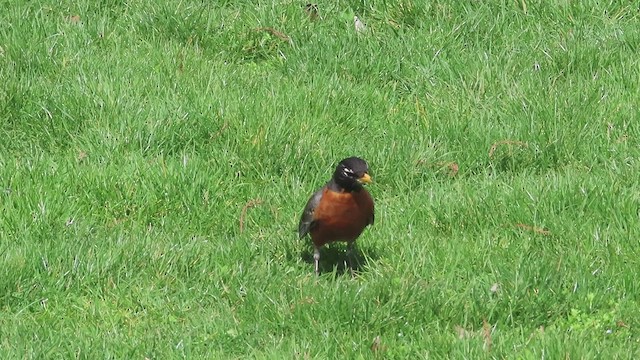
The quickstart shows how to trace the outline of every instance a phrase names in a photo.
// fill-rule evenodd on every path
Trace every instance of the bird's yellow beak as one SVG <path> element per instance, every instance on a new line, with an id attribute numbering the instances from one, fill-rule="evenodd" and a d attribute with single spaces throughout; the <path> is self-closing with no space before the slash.
<path id="1" fill-rule="evenodd" d="M 368 173 L 364 173 L 364 175 L 360 178 L 358 180 L 359 183 L 364 184 L 369 184 L 373 181 L 371 177 Z"/>

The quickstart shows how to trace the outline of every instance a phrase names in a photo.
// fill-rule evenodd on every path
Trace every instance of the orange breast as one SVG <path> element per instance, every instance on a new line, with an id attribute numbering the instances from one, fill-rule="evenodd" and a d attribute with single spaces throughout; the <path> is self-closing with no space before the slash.
<path id="1" fill-rule="evenodd" d="M 373 219 L 374 207 L 373 201 L 368 192 L 364 189 L 358 192 L 348 193 L 340 193 L 325 189 L 321 200 L 314 212 L 314 220 L 317 224 L 311 232 L 311 236 L 313 243 L 317 246 L 321 246 L 328 243 L 336 241 L 353 241 L 361 234 L 364 229 Z"/>

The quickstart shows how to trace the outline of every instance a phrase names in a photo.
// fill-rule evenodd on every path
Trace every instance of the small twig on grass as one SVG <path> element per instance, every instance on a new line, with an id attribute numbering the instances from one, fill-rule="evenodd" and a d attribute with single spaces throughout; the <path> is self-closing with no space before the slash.
<path id="1" fill-rule="evenodd" d="M 241 214 L 239 221 L 239 229 L 240 233 L 243 233 L 244 229 L 244 222 L 246 215 L 247 209 L 251 207 L 254 207 L 261 204 L 263 200 L 259 199 L 252 199 L 247 202 L 242 209 Z"/>
<path id="2" fill-rule="evenodd" d="M 528 147 L 528 144 L 524 142 L 515 140 L 502 140 L 494 143 L 492 145 L 489 151 L 489 158 L 492 158 L 499 145 L 517 145 L 521 147 Z"/>
<path id="3" fill-rule="evenodd" d="M 229 124 L 225 121 L 220 129 L 215 133 L 211 135 L 210 136 L 210 140 L 212 140 L 218 137 L 227 129 L 228 125 Z"/>
<path id="4" fill-rule="evenodd" d="M 541 228 L 535 227 L 533 226 L 520 223 L 519 223 L 515 225 L 517 227 L 525 230 L 534 232 L 539 234 L 546 235 L 546 236 L 551 235 L 551 232 L 548 230 Z"/>
<path id="5" fill-rule="evenodd" d="M 255 28 L 254 31 L 263 31 L 271 34 L 282 40 L 291 44 L 292 42 L 291 38 L 285 34 L 271 27 L 261 27 L 259 28 Z"/>
<path id="6" fill-rule="evenodd" d="M 448 175 L 451 177 L 455 177 L 459 171 L 459 166 L 456 162 L 450 161 L 441 161 L 433 163 L 429 163 L 426 161 L 421 159 L 416 162 L 417 165 L 425 165 L 432 169 L 439 170 L 448 169 L 449 171 Z"/>

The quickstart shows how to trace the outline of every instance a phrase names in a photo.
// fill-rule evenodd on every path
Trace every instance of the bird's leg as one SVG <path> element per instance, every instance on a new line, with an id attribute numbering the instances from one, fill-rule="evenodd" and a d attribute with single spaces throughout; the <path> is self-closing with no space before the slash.
<path id="1" fill-rule="evenodd" d="M 319 267 L 320 253 L 320 249 L 319 247 L 314 245 L 314 254 L 313 256 L 314 260 L 315 274 L 318 275 L 319 275 Z"/>
<path id="2" fill-rule="evenodd" d="M 355 274 L 354 273 L 354 265 L 353 267 L 355 241 L 350 241 L 352 242 L 348 242 L 347 249 L 346 258 L 347 256 L 347 264 L 349 268 L 352 278 Z"/>

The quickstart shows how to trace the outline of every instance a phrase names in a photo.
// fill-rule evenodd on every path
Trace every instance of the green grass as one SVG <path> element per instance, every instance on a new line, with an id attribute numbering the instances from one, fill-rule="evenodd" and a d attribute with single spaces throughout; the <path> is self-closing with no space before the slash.
<path id="1" fill-rule="evenodd" d="M 640 10 L 634 2 L 556 1 L 424 2 L 413 0 L 320 3 L 321 20 L 309 21 L 300 2 L 97 1 L 89 4 L 49 0 L 0 2 L 0 351 L 7 358 L 515 358 L 635 358 L 640 356 L 640 146 Z M 344 245 L 323 249 L 323 275 L 314 277 L 309 243 L 296 237 L 297 222 L 309 194 L 328 180 L 337 161 L 354 154 L 369 161 L 375 182 L 369 189 L 376 201 L 376 223 L 357 241 L 364 264 L 355 279 L 343 272 Z M 356 34 L 352 24 L 355 13 L 369 25 L 366 33 Z"/>

